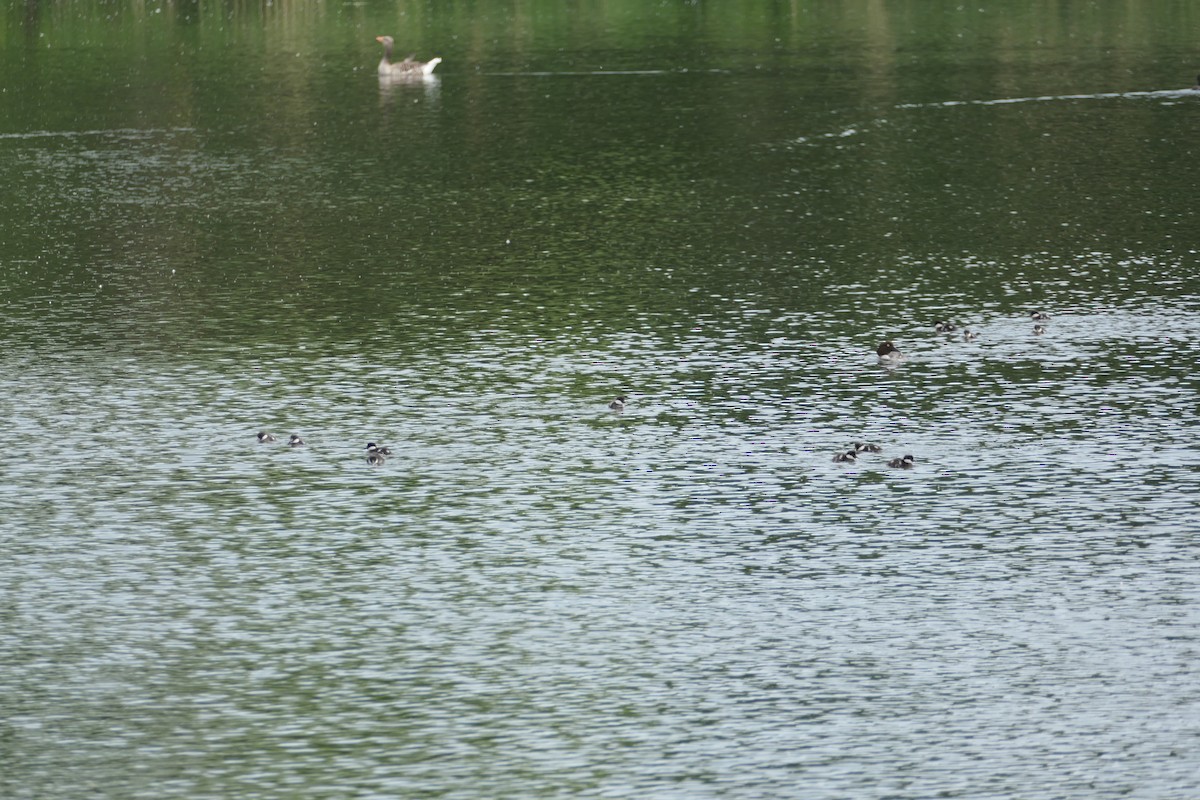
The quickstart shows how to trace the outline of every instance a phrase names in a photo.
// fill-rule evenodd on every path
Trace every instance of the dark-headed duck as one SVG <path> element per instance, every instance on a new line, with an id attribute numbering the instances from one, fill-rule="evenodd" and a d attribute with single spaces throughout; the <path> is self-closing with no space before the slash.
<path id="1" fill-rule="evenodd" d="M 883 341 L 877 348 L 876 352 L 880 362 L 887 364 L 895 364 L 905 360 L 905 357 L 891 341 Z"/>

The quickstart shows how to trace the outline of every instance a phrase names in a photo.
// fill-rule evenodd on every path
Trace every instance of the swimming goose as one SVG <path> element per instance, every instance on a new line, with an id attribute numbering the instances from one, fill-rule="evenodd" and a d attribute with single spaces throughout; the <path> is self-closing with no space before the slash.
<path id="1" fill-rule="evenodd" d="M 412 55 L 402 61 L 393 63 L 391 59 L 394 43 L 393 37 L 385 36 L 376 36 L 376 41 L 381 43 L 385 49 L 377 70 L 380 77 L 397 78 L 417 78 L 430 76 L 438 64 L 443 60 L 439 57 L 434 58 L 427 62 L 419 62 Z"/>

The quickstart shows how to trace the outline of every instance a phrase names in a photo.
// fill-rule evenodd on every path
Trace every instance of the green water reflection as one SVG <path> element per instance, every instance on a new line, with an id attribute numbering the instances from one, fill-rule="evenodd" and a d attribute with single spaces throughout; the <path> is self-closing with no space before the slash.
<path id="1" fill-rule="evenodd" d="M 1194 11 L 1177 3 L 1090 6 L 1064 19 L 1050 4 L 986 5 L 965 12 L 955 4 L 705 4 L 488 7 L 424 5 L 28 4 L 5 17 L 4 111 L 9 263 L 38 263 L 19 284 L 80 270 L 149 294 L 165 273 L 218 291 L 234 282 L 252 299 L 292 294 L 317 307 L 352 305 L 354 293 L 404 306 L 415 284 L 442 298 L 448 285 L 491 292 L 506 285 L 561 284 L 547 302 L 578 300 L 582 286 L 612 279 L 640 284 L 636 302 L 675 302 L 680 274 L 716 291 L 748 272 L 759 282 L 779 284 L 759 264 L 790 274 L 831 256 L 841 274 L 907 255 L 959 253 L 1004 257 L 1044 251 L 1066 255 L 1190 250 L 1189 199 L 1195 173 L 1184 142 L 1197 105 L 1189 99 L 1083 98 L 1020 104 L 937 107 L 927 103 L 1168 88 L 1187 83 L 1186 31 Z M 410 50 L 446 57 L 439 85 L 380 90 L 371 73 L 379 30 L 402 30 Z"/>
<path id="2" fill-rule="evenodd" d="M 112 797 L 789 797 L 800 784 L 828 797 L 1028 796 L 1185 796 L 1195 754 L 1183 708 L 1195 692 L 1187 614 L 1194 616 L 1194 393 L 1180 348 L 1199 331 L 1194 155 L 1200 93 L 1189 93 L 1200 8 L 1188 3 L 952 2 L 192 2 L 24 2 L 0 10 L 0 407 L 9 428 L 0 484 L 0 538 L 16 603 L 0 619 L 0 700 L 16 709 L 0 722 L 0 795 L 67 796 L 87 780 Z M 380 33 L 397 35 L 401 52 L 445 58 L 433 81 L 381 87 L 374 72 Z M 918 452 L 919 469 L 889 472 L 882 457 L 843 471 L 826 452 L 861 437 Z M 896 337 L 915 358 L 899 371 L 878 370 L 871 355 L 879 336 Z M 933 335 L 933 319 L 960 319 L 983 332 L 977 344 Z M 257 447 L 259 427 L 308 437 L 307 449 Z M 367 436 L 401 452 L 384 470 L 364 467 Z M 1030 308 L 1053 311 L 1050 335 L 1031 334 Z M 620 390 L 633 398 L 623 415 L 604 406 Z"/>

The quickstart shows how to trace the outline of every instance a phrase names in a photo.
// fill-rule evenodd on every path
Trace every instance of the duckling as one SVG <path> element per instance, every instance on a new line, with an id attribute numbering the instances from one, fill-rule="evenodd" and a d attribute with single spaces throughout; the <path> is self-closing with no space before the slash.
<path id="1" fill-rule="evenodd" d="M 1034 311 L 1029 315 L 1033 321 L 1048 321 L 1050 318 L 1050 316 L 1044 312 L 1040 311 Z"/>
<path id="2" fill-rule="evenodd" d="M 623 395 L 619 395 L 608 404 L 608 408 L 609 408 L 615 411 L 619 411 L 624 410 L 627 401 L 627 397 Z"/>
<path id="3" fill-rule="evenodd" d="M 905 360 L 906 358 L 891 341 L 883 341 L 877 348 L 876 352 L 880 362 L 886 364 L 896 364 Z"/>
<path id="4" fill-rule="evenodd" d="M 894 468 L 902 468 L 904 469 L 913 468 L 914 464 L 914 457 L 910 454 L 902 457 L 893 459 L 888 462 L 888 466 Z"/>
<path id="5" fill-rule="evenodd" d="M 864 442 L 853 442 L 853 452 L 857 453 L 870 452 L 877 453 L 882 451 L 882 447 L 878 445 Z"/>
<path id="6" fill-rule="evenodd" d="M 369 454 L 378 454 L 384 456 L 390 456 L 392 453 L 389 448 L 377 446 L 375 442 L 369 442 L 365 449 Z"/>
<path id="7" fill-rule="evenodd" d="M 948 333 L 953 332 L 957 329 L 954 323 L 947 321 L 936 322 L 934 326 L 935 332 L 944 333 Z"/>
<path id="8" fill-rule="evenodd" d="M 259 443 L 269 443 L 276 442 L 277 438 L 273 435 L 267 432 L 257 432 L 257 439 Z"/>
<path id="9" fill-rule="evenodd" d="M 839 463 L 851 463 L 856 462 L 857 457 L 855 451 L 851 450 L 846 452 L 836 454 L 832 460 Z"/>
<path id="10" fill-rule="evenodd" d="M 1047 329 L 1043 325 L 1035 324 L 1033 328 L 1033 334 L 1037 335 L 1041 335 L 1045 333 Z"/>
<path id="11" fill-rule="evenodd" d="M 301 436 L 297 434 L 292 434 L 289 439 L 288 444 L 293 447 L 306 445 Z"/>
<path id="12" fill-rule="evenodd" d="M 975 341 L 978 337 L 978 334 L 966 328 L 963 333 L 963 340 L 967 342 Z"/>

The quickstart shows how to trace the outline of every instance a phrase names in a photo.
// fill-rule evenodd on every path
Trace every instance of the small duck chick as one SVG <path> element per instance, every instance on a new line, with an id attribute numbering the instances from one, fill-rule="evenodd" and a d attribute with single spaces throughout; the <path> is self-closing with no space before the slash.
<path id="1" fill-rule="evenodd" d="M 304 441 L 298 434 L 292 434 L 289 439 L 288 444 L 293 447 L 306 445 Z"/>
<path id="2" fill-rule="evenodd" d="M 855 453 L 870 452 L 877 453 L 882 451 L 882 447 L 878 445 L 864 442 L 853 442 L 853 450 Z"/>
<path id="3" fill-rule="evenodd" d="M 1036 335 L 1040 335 L 1045 334 L 1046 330 L 1045 326 L 1035 324 L 1033 328 L 1033 333 Z"/>
<path id="4" fill-rule="evenodd" d="M 1029 315 L 1033 321 L 1047 321 L 1051 318 L 1049 315 L 1043 312 L 1039 311 L 1034 311 Z"/>
<path id="5" fill-rule="evenodd" d="M 374 442 L 369 442 L 365 449 L 369 454 L 378 454 L 384 456 L 388 456 L 393 455 L 388 447 L 380 447 Z"/>
<path id="6" fill-rule="evenodd" d="M 853 450 L 837 454 L 832 458 L 833 462 L 844 463 L 842 462 L 851 463 L 856 462 L 856 454 Z"/>
<path id="7" fill-rule="evenodd" d="M 978 334 L 966 328 L 963 333 L 963 337 L 964 341 L 969 342 L 974 341 L 978 338 Z"/>
<path id="8" fill-rule="evenodd" d="M 627 401 L 627 396 L 621 395 L 612 400 L 608 405 L 610 409 L 618 411 L 622 410 L 625 408 Z"/>
<path id="9" fill-rule="evenodd" d="M 257 439 L 259 443 L 267 443 L 276 442 L 277 438 L 273 435 L 267 432 L 257 432 Z"/>
<path id="10" fill-rule="evenodd" d="M 905 360 L 905 356 L 899 351 L 891 341 L 883 341 L 877 348 L 876 352 L 880 361 L 884 363 L 898 363 Z"/>
<path id="11" fill-rule="evenodd" d="M 914 467 L 914 457 L 911 455 L 906 455 L 900 458 L 893 459 L 888 462 L 889 467 L 906 469 Z"/>
<path id="12" fill-rule="evenodd" d="M 934 326 L 935 332 L 944 333 L 954 332 L 957 329 L 954 323 L 947 321 L 936 322 Z"/>
<path id="13" fill-rule="evenodd" d="M 369 452 L 366 458 L 367 464 L 371 466 L 380 466 L 384 464 L 386 460 L 385 456 L 379 452 Z"/>

